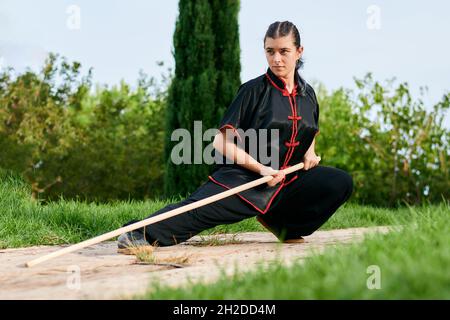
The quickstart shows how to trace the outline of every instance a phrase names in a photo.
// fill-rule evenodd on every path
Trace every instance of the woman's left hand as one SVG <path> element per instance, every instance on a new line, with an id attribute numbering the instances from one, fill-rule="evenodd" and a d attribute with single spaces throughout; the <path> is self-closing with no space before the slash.
<path id="1" fill-rule="evenodd" d="M 316 155 L 314 151 L 312 152 L 307 152 L 304 156 L 304 170 L 308 170 L 318 165 L 321 159 L 320 157 Z"/>

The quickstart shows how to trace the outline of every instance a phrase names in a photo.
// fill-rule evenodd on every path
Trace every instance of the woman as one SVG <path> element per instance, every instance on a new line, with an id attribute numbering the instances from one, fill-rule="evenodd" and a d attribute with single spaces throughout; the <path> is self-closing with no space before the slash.
<path id="1" fill-rule="evenodd" d="M 310 235 L 329 219 L 334 212 L 350 197 L 353 189 L 353 181 L 349 174 L 340 169 L 318 165 L 320 159 L 315 153 L 315 137 L 319 132 L 319 107 L 313 88 L 300 77 L 297 70 L 301 67 L 303 50 L 298 29 L 289 21 L 271 23 L 263 40 L 268 66 L 266 73 L 241 85 L 235 98 L 227 110 L 219 126 L 220 133 L 214 138 L 214 147 L 226 159 L 234 160 L 230 163 L 217 164 L 207 182 L 201 186 L 185 200 L 165 207 L 152 215 L 157 215 L 188 204 L 256 179 L 263 175 L 271 175 L 275 177 L 265 185 L 262 185 L 134 231 L 121 235 L 118 241 L 119 248 L 123 249 L 131 246 L 152 244 L 162 246 L 169 246 L 185 241 L 204 230 L 222 224 L 236 223 L 244 219 L 254 217 L 283 242 L 303 242 L 303 236 Z M 278 129 L 278 138 L 269 141 L 261 147 L 270 150 L 277 150 L 281 166 L 262 165 L 257 151 L 256 159 L 249 154 L 248 146 L 241 148 L 236 145 L 235 138 L 241 139 L 241 133 L 249 129 Z M 304 169 L 285 176 L 281 170 L 300 162 L 304 162 Z M 125 225 L 137 222 L 133 220 Z"/>

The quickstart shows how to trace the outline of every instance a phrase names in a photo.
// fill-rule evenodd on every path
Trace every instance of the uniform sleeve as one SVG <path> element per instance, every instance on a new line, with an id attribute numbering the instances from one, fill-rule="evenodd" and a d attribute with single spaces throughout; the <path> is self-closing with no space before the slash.
<path id="1" fill-rule="evenodd" d="M 314 90 L 312 90 L 315 104 L 314 118 L 316 127 L 317 127 L 317 131 L 315 135 L 317 136 L 318 135 L 320 131 L 319 122 L 319 110 L 320 110 L 318 101 Z"/>
<path id="2" fill-rule="evenodd" d="M 254 94 L 252 90 L 243 85 L 241 85 L 234 99 L 227 109 L 219 125 L 219 130 L 226 129 L 231 129 L 236 136 L 240 139 L 242 138 L 237 131 L 237 129 L 247 130 L 251 126 L 252 111 L 255 104 Z"/>

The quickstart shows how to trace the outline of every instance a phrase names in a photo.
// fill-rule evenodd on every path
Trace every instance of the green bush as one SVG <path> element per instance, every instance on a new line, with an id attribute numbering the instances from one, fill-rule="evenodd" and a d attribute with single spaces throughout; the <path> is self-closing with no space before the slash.
<path id="1" fill-rule="evenodd" d="M 397 206 L 405 203 L 409 204 L 434 203 L 450 198 L 449 159 L 449 151 L 450 131 L 441 125 L 450 105 L 450 94 L 445 95 L 429 112 L 421 99 L 414 101 L 405 82 L 394 87 L 394 82 L 390 81 L 383 86 L 368 74 L 365 79 L 355 79 L 359 92 L 355 95 L 349 90 L 340 89 L 328 94 L 322 85 L 317 89 L 320 108 L 320 120 L 321 132 L 317 138 L 316 151 L 322 158 L 322 164 L 338 167 L 348 171 L 353 177 L 355 186 L 352 200 L 362 204 L 369 204 L 381 206 Z"/>
<path id="2" fill-rule="evenodd" d="M 80 197 L 84 199 L 101 201 L 116 199 L 156 197 L 162 193 L 163 161 L 162 156 L 164 124 L 165 93 L 155 89 L 154 79 L 148 79 L 142 74 L 135 91 L 123 82 L 117 88 L 97 87 L 95 92 L 91 92 L 91 71 L 83 78 L 80 74 L 80 64 L 75 62 L 71 64 L 53 54 L 48 58 L 44 67 L 39 75 L 30 71 L 13 78 L 9 69 L 0 75 L 0 147 L 5 151 L 0 156 L 0 167 L 13 170 L 22 174 L 31 186 L 34 198 L 45 199 L 55 199 L 62 195 L 68 198 Z"/>

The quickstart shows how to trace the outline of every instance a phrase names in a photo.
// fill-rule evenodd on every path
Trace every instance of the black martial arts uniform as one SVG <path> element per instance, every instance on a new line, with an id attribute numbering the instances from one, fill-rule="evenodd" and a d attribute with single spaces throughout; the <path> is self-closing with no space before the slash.
<path id="1" fill-rule="evenodd" d="M 333 167 L 317 166 L 307 170 L 301 170 L 288 175 L 278 184 L 272 187 L 264 184 L 210 204 L 148 226 L 143 229 L 149 242 L 164 246 L 176 244 L 184 241 L 204 230 L 218 225 L 234 223 L 247 218 L 258 216 L 273 230 L 282 230 L 286 240 L 310 234 L 316 230 L 350 197 L 353 187 L 352 177 L 344 171 Z M 295 71 L 295 88 L 289 93 L 283 80 L 279 78 L 268 68 L 266 73 L 241 85 L 235 98 L 227 110 L 220 124 L 219 129 L 231 129 L 240 140 L 240 130 L 255 129 L 279 129 L 279 141 L 273 141 L 269 138 L 261 146 L 258 142 L 258 148 L 267 148 L 266 152 L 279 152 L 279 167 L 267 164 L 275 169 L 284 169 L 303 161 L 303 157 L 319 131 L 319 106 L 313 88 Z M 238 164 L 227 164 L 224 159 L 220 164 L 216 164 L 208 181 L 201 186 L 185 200 L 165 207 L 151 215 L 160 214 L 260 178 L 260 175 L 244 168 Z M 249 152 L 249 146 L 244 143 L 245 151 Z M 258 150 L 256 160 L 261 163 Z"/>

